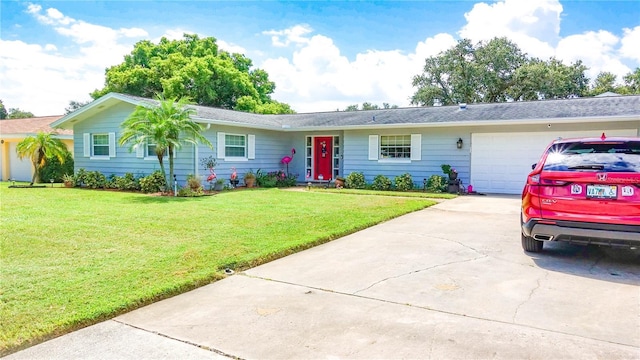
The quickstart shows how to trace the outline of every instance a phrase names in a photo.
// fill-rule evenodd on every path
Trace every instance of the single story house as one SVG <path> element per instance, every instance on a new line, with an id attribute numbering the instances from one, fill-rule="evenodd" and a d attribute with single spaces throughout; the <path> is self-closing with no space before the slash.
<path id="1" fill-rule="evenodd" d="M 20 119 L 10 119 L 0 120 L 0 180 L 7 181 L 10 179 L 18 181 L 31 181 L 34 169 L 30 159 L 26 158 L 20 159 L 17 154 L 16 149 L 17 144 L 27 137 L 36 135 L 39 132 L 57 132 L 56 137 L 62 140 L 69 150 L 73 152 L 73 131 L 69 129 L 53 129 L 50 124 L 62 118 L 62 115 L 56 116 L 39 117 Z"/>
<path id="2" fill-rule="evenodd" d="M 528 173 L 548 143 L 559 137 L 599 136 L 604 132 L 608 136 L 638 136 L 640 132 L 640 95 L 520 102 L 431 107 L 417 107 L 346 112 L 329 112 L 275 115 L 261 115 L 194 105 L 195 114 L 191 117 L 203 126 L 203 133 L 214 147 L 185 145 L 175 155 L 175 169 L 179 182 L 183 185 L 188 174 L 205 174 L 198 160 L 213 154 L 219 162 L 215 172 L 223 178 L 228 178 L 233 166 L 239 175 L 248 170 L 272 171 L 286 168 L 280 160 L 295 148 L 297 152 L 288 166 L 290 173 L 296 174 L 299 182 L 326 180 L 354 172 L 363 172 L 368 183 L 379 173 L 391 178 L 407 172 L 419 186 L 432 175 L 442 175 L 441 164 L 449 164 L 457 170 L 464 186 L 471 184 L 478 192 L 515 194 L 520 193 Z M 51 126 L 74 131 L 75 167 L 101 171 L 106 175 L 132 172 L 137 175 L 147 175 L 159 167 L 152 144 L 132 152 L 118 144 L 122 123 L 132 112 L 137 105 L 155 100 L 116 93 L 110 93 L 54 122 Z"/>

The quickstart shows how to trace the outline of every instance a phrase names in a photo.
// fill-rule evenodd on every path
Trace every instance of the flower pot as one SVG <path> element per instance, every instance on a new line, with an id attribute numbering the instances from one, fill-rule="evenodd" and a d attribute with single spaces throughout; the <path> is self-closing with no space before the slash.
<path id="1" fill-rule="evenodd" d="M 456 172 L 450 172 L 449 175 L 449 179 L 452 180 L 456 180 L 458 176 L 458 173 Z"/>
<path id="2" fill-rule="evenodd" d="M 254 178 L 245 178 L 244 181 L 247 187 L 250 188 L 254 187 L 256 179 Z"/>
<path id="3" fill-rule="evenodd" d="M 215 183 L 214 186 L 213 190 L 216 191 L 222 191 L 224 187 L 224 184 L 222 183 Z"/>
<path id="4" fill-rule="evenodd" d="M 336 178 L 335 182 L 336 188 L 343 188 L 345 184 L 345 180 L 341 178 Z"/>

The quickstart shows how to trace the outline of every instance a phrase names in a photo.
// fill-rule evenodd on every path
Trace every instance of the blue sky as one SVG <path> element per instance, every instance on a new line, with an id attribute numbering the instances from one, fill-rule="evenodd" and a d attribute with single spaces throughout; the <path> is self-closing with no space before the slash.
<path id="1" fill-rule="evenodd" d="M 243 53 L 253 60 L 255 66 L 265 69 L 277 86 L 273 98 L 290 104 L 296 111 L 331 111 L 361 102 L 385 103 L 407 106 L 412 92 L 411 77 L 419 73 L 426 57 L 436 55 L 464 37 L 477 42 L 500 36 L 507 36 L 530 55 L 545 58 L 554 56 L 568 63 L 581 59 L 590 69 L 588 75 L 592 78 L 600 71 L 609 71 L 621 77 L 640 65 L 640 5 L 638 1 L 585 1 L 529 0 L 473 1 L 262 1 L 2 1 L 0 5 L 0 96 L 6 107 L 27 110 L 39 116 L 61 114 L 70 100 L 89 100 L 88 93 L 103 86 L 105 68 L 120 63 L 136 42 L 147 38 L 157 42 L 161 37 L 178 38 L 185 32 L 217 38 L 221 48 Z"/>

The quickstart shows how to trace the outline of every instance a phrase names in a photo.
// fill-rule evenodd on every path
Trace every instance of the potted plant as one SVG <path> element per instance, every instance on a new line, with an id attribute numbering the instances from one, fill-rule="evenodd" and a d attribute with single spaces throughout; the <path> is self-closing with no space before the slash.
<path id="1" fill-rule="evenodd" d="M 449 180 L 456 180 L 458 175 L 458 173 L 456 169 L 447 164 L 443 164 L 442 163 L 441 168 L 444 174 L 448 175 Z"/>
<path id="2" fill-rule="evenodd" d="M 250 170 L 244 174 L 244 181 L 247 187 L 250 188 L 255 186 L 256 179 L 256 175 Z"/>
<path id="3" fill-rule="evenodd" d="M 224 180 L 222 179 L 217 179 L 215 182 L 213 190 L 216 191 L 222 191 L 224 188 Z"/>
<path id="4" fill-rule="evenodd" d="M 336 188 L 344 188 L 345 183 L 345 179 L 342 177 L 338 177 L 340 176 L 336 177 L 335 182 Z"/>
<path id="5" fill-rule="evenodd" d="M 73 175 L 68 174 L 64 174 L 62 177 L 63 182 L 66 188 L 67 187 L 73 187 L 75 184 L 75 179 Z"/>

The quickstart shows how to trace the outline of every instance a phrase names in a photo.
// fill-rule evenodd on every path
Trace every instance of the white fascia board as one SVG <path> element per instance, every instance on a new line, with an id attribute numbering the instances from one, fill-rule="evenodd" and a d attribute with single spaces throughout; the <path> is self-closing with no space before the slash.
<path id="1" fill-rule="evenodd" d="M 431 128 L 454 127 L 486 126 L 517 125 L 535 125 L 547 123 L 558 124 L 610 122 L 616 121 L 619 122 L 625 122 L 640 121 L 640 115 L 638 116 L 619 116 L 597 117 L 559 118 L 548 118 L 517 120 L 494 120 L 472 121 L 441 122 L 433 123 L 416 123 L 382 124 L 351 125 L 345 126 L 318 126 L 283 128 L 278 130 L 285 131 L 292 131 L 296 132 L 305 131 L 359 130 L 380 129 L 413 128 Z"/>

